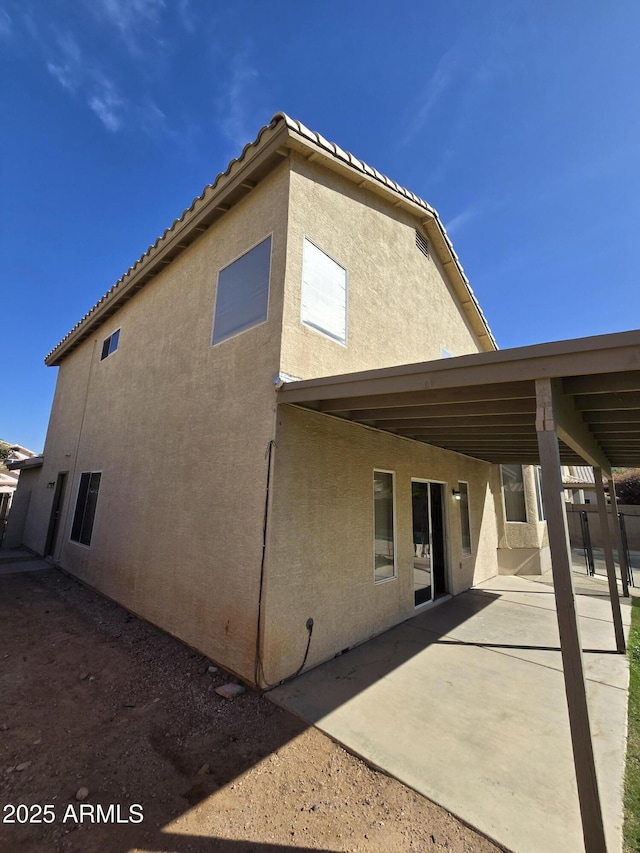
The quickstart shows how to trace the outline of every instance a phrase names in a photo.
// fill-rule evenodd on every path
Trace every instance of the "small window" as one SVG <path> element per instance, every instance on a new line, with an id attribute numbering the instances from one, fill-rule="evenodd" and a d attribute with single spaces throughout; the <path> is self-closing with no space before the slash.
<path id="1" fill-rule="evenodd" d="M 325 334 L 341 344 L 346 345 L 346 270 L 305 237 L 303 248 L 303 273 L 301 318 L 303 323 Z"/>
<path id="2" fill-rule="evenodd" d="M 542 489 L 541 474 L 541 470 L 540 466 L 536 466 L 534 470 L 534 474 L 536 493 L 538 516 L 539 521 L 544 521 L 546 517 L 545 515 Z"/>
<path id="3" fill-rule="evenodd" d="M 271 248 L 271 238 L 270 236 L 219 272 L 215 308 L 212 344 L 217 344 L 258 325 L 267 320 L 270 276 Z"/>
<path id="4" fill-rule="evenodd" d="M 395 496 L 394 491 L 394 473 L 383 471 L 374 471 L 374 579 L 376 583 L 396 578 L 395 518 L 394 513 Z"/>
<path id="5" fill-rule="evenodd" d="M 429 250 L 428 243 L 424 236 L 420 232 L 416 230 L 415 235 L 416 245 L 419 250 L 425 257 L 429 258 Z"/>
<path id="6" fill-rule="evenodd" d="M 505 509 L 506 522 L 527 522 L 522 466 L 518 465 L 501 465 L 502 480 Z"/>
<path id="7" fill-rule="evenodd" d="M 470 520 L 468 490 L 468 484 L 463 481 L 459 481 L 458 488 L 460 497 L 459 502 L 461 526 L 461 535 L 462 553 L 465 558 L 472 555 L 470 527 Z"/>
<path id="8" fill-rule="evenodd" d="M 96 509 L 101 476 L 99 472 L 81 473 L 80 483 L 71 533 L 71 540 L 84 545 L 90 546 Z"/>
<path id="9" fill-rule="evenodd" d="M 104 340 L 101 353 L 101 360 L 106 359 L 110 355 L 117 350 L 118 346 L 120 330 L 118 329 L 107 338 Z"/>

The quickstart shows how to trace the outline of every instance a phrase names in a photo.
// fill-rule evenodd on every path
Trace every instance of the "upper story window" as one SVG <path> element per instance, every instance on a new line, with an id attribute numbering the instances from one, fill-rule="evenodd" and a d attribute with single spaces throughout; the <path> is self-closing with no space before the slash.
<path id="1" fill-rule="evenodd" d="M 271 235 L 251 249 L 219 272 L 214 317 L 212 344 L 217 344 L 260 324 L 267 320 L 270 276 L 271 252 Z"/>
<path id="2" fill-rule="evenodd" d="M 101 353 L 100 360 L 103 360 L 117 350 L 119 340 L 120 328 L 104 340 Z"/>
<path id="3" fill-rule="evenodd" d="M 346 270 L 305 237 L 303 248 L 303 269 L 301 318 L 303 323 L 325 334 L 341 344 L 346 345 Z"/>
<path id="4" fill-rule="evenodd" d="M 524 491 L 523 470 L 521 465 L 501 465 L 502 484 L 505 510 L 505 517 L 507 522 L 527 522 L 526 508 Z"/>

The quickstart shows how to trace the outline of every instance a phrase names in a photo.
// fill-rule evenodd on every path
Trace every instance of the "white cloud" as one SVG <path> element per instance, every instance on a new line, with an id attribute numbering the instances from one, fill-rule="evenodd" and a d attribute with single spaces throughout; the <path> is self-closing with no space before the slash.
<path id="1" fill-rule="evenodd" d="M 166 4 L 164 0 L 86 0 L 90 8 L 96 15 L 109 23 L 117 29 L 130 51 L 137 54 L 140 50 L 136 37 L 136 31 L 144 31 L 146 34 L 149 29 L 158 25 Z"/>
<path id="2" fill-rule="evenodd" d="M 232 63 L 231 77 L 224 91 L 218 96 L 216 104 L 220 117 L 220 125 L 224 134 L 234 145 L 241 147 L 245 145 L 255 130 L 255 117 L 250 115 L 249 104 L 250 90 L 252 82 L 259 78 L 258 72 L 248 61 L 246 49 L 235 56 Z"/>
<path id="3" fill-rule="evenodd" d="M 12 34 L 12 24 L 11 19 L 8 13 L 4 10 L 0 8 L 0 37 L 10 37 Z"/>
<path id="4" fill-rule="evenodd" d="M 185 31 L 190 34 L 194 33 L 196 30 L 196 22 L 194 14 L 190 4 L 190 0 L 178 0 L 178 12 L 181 23 Z"/>
<path id="5" fill-rule="evenodd" d="M 47 70 L 68 91 L 75 92 L 80 84 L 84 73 L 82 55 L 79 47 L 71 35 L 62 33 L 57 36 L 58 45 L 61 56 L 60 62 L 47 61 Z"/>
<path id="6" fill-rule="evenodd" d="M 75 91 L 76 87 L 76 82 L 73 73 L 68 65 L 57 65 L 51 62 L 47 62 L 47 69 L 53 77 L 55 77 L 63 87 L 70 91 Z"/>
<path id="7" fill-rule="evenodd" d="M 88 104 L 92 111 L 96 114 L 107 130 L 111 132 L 116 132 L 122 128 L 123 124 L 123 118 L 122 113 L 125 107 L 125 102 L 117 93 L 112 83 L 100 75 L 95 92 L 88 97 Z"/>
<path id="8" fill-rule="evenodd" d="M 461 65 L 462 59 L 460 51 L 455 45 L 442 55 L 435 67 L 434 71 L 421 96 L 420 103 L 408 125 L 407 131 L 402 141 L 403 145 L 409 144 L 425 125 L 430 116 L 450 86 Z"/>
<path id="9" fill-rule="evenodd" d="M 471 204 L 453 217 L 445 224 L 445 229 L 450 236 L 454 233 L 462 228 L 470 221 L 477 217 L 481 211 L 475 204 Z"/>

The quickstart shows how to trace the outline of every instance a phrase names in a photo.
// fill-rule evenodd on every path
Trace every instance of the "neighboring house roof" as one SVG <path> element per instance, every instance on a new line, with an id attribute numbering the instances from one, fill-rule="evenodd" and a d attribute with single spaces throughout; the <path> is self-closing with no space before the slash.
<path id="1" fill-rule="evenodd" d="M 33 457 L 19 460 L 7 461 L 5 466 L 11 471 L 17 470 L 18 471 L 31 468 L 42 467 L 44 460 L 42 456 L 35 456 Z"/>
<path id="2" fill-rule="evenodd" d="M 225 171 L 217 176 L 192 203 L 78 323 L 45 358 L 46 365 L 55 366 L 140 289 L 158 274 L 233 206 L 244 197 L 293 150 L 322 162 L 324 166 L 340 173 L 376 194 L 391 198 L 396 206 L 403 207 L 418 217 L 450 277 L 454 288 L 475 333 L 485 350 L 496 350 L 497 345 L 438 214 L 427 202 L 282 112 L 275 115 L 269 124 L 261 129 L 255 141 L 246 145 L 238 159 L 232 159 Z"/>
<path id="3" fill-rule="evenodd" d="M 573 487 L 580 486 L 578 487 L 593 486 L 595 489 L 595 480 L 593 470 L 590 466 L 572 466 L 562 468 L 562 482 L 564 486 Z"/>
<path id="4" fill-rule="evenodd" d="M 0 471 L 0 487 L 7 486 L 5 487 L 15 488 L 17 484 L 18 476 L 11 473 L 7 473 Z"/>
<path id="5" fill-rule="evenodd" d="M 10 446 L 10 450 L 13 457 L 18 459 L 29 458 L 33 457 L 37 454 L 29 449 L 20 445 L 14 444 Z"/>

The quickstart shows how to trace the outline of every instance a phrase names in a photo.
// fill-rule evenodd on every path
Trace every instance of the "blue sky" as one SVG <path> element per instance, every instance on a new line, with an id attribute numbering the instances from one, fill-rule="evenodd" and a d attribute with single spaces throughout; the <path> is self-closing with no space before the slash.
<path id="1" fill-rule="evenodd" d="M 1 438 L 42 451 L 57 370 L 45 367 L 42 359 L 277 111 L 285 111 L 426 199 L 438 210 L 501 348 L 640 327 L 640 290 L 635 264 L 639 233 L 640 165 L 640 5 L 634 0 L 536 0 L 452 0 L 448 3 L 365 0 L 316 2 L 173 0 L 0 0 L 0 111 L 0 277 L 3 309 Z"/>

